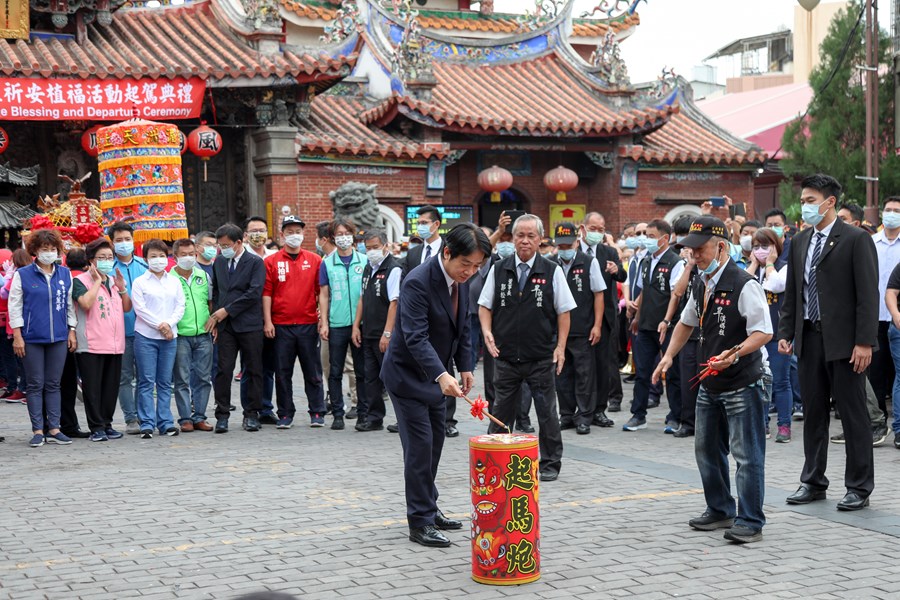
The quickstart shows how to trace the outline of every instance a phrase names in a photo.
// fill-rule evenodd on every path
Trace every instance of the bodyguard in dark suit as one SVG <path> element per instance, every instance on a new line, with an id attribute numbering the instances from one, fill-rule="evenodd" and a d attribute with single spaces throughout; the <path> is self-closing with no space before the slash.
<path id="1" fill-rule="evenodd" d="M 394 405 L 403 449 L 405 487 L 410 540 L 426 546 L 449 547 L 450 541 L 437 529 L 461 529 L 462 523 L 446 518 L 437 506 L 438 493 L 435 480 L 445 437 L 445 410 L 447 397 L 460 397 L 468 393 L 474 382 L 468 315 L 468 281 L 491 254 L 491 245 L 486 235 L 473 224 L 459 224 L 448 233 L 440 257 L 411 270 L 401 285 L 398 314 L 393 334 L 383 361 L 381 376 Z M 454 378 L 452 360 L 461 371 L 462 385 Z"/>
<path id="2" fill-rule="evenodd" d="M 262 360 L 264 324 L 262 310 L 262 294 L 266 276 L 263 260 L 253 252 L 246 251 L 243 244 L 243 232 L 239 226 L 230 223 L 220 227 L 215 233 L 221 255 L 214 263 L 213 292 L 213 303 L 216 309 L 207 323 L 206 331 L 218 330 L 218 369 L 214 385 L 216 408 L 216 433 L 227 433 L 231 401 L 231 383 L 237 355 L 240 350 L 244 361 L 242 379 L 247 381 L 247 405 L 244 409 L 243 428 L 248 431 L 259 431 L 259 413 L 262 408 Z"/>
<path id="3" fill-rule="evenodd" d="M 878 279 L 876 250 L 872 239 L 865 231 L 846 224 L 836 217 L 836 204 L 842 188 L 834 178 L 819 174 L 805 178 L 802 183 L 801 199 L 803 219 L 810 227 L 794 236 L 788 258 L 787 282 L 778 331 L 778 350 L 785 355 L 797 352 L 801 392 L 804 408 L 804 463 L 799 490 L 787 498 L 789 504 L 803 504 L 824 499 L 829 482 L 826 475 L 829 417 L 829 401 L 832 397 L 841 416 L 846 442 L 845 496 L 837 505 L 838 510 L 857 510 L 868 506 L 874 480 L 871 422 L 866 407 L 865 376 L 876 343 L 878 323 Z"/>

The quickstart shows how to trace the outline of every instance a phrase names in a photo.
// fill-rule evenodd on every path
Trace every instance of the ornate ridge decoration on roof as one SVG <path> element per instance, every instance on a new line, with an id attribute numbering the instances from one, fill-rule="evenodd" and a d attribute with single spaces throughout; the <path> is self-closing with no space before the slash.
<path id="1" fill-rule="evenodd" d="M 566 0 L 534 0 L 535 7 L 534 12 L 526 10 L 525 14 L 516 19 L 521 32 L 530 31 L 535 31 L 551 23 L 558 18 L 561 13 Z"/>
<path id="2" fill-rule="evenodd" d="M 599 4 L 590 11 L 583 12 L 581 18 L 590 18 L 599 13 L 605 14 L 608 20 L 612 20 L 625 16 L 630 16 L 635 14 L 637 7 L 643 0 L 601 0 Z M 621 9 L 621 5 L 625 5 L 625 10 Z"/>
<path id="3" fill-rule="evenodd" d="M 599 75 L 614 85 L 621 85 L 630 86 L 630 79 L 627 70 L 627 65 L 621 56 L 618 42 L 615 35 L 612 31 L 608 31 L 604 38 L 597 47 L 592 54 L 589 61 L 592 67 L 596 68 Z"/>
<path id="4" fill-rule="evenodd" d="M 332 20 L 325 26 L 324 33 L 319 39 L 326 43 L 339 43 L 351 36 L 362 32 L 365 26 L 365 21 L 360 13 L 358 3 L 354 0 L 343 0 L 341 7 L 336 11 Z"/>

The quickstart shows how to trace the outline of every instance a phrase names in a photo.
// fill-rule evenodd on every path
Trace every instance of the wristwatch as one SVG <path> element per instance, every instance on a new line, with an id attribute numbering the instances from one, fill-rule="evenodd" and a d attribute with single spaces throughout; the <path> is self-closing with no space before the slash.
<path id="1" fill-rule="evenodd" d="M 392 334 L 392 332 L 388 331 L 384 331 L 383 333 L 383 337 L 390 339 Z"/>
<path id="2" fill-rule="evenodd" d="M 671 327 L 672 323 L 670 320 L 666 319 L 665 318 L 662 322 L 666 325 L 667 329 L 669 327 Z"/>
<path id="3" fill-rule="evenodd" d="M 734 355 L 734 360 L 732 364 L 733 365 L 735 365 L 739 363 L 740 357 L 736 352 Z"/>

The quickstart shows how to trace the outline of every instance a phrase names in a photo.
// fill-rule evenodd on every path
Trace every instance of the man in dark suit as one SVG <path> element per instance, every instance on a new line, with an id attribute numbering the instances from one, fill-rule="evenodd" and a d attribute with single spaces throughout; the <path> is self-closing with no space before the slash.
<path id="1" fill-rule="evenodd" d="M 874 475 L 871 424 L 866 408 L 865 376 L 877 338 L 878 316 L 878 278 L 876 249 L 870 236 L 864 231 L 846 224 L 836 217 L 836 204 L 841 193 L 841 186 L 833 177 L 819 174 L 805 178 L 802 183 L 801 199 L 803 219 L 810 227 L 793 237 L 790 251 L 784 303 L 781 311 L 778 333 L 778 348 L 783 355 L 795 351 L 798 357 L 800 385 L 805 417 L 804 436 L 805 461 L 799 489 L 786 499 L 789 504 L 803 504 L 824 499 L 829 482 L 825 475 L 828 443 L 829 401 L 832 397 L 841 416 L 846 442 L 845 496 L 837 505 L 838 510 L 859 510 L 869 505 L 869 498 L 874 486 Z"/>
<path id="2" fill-rule="evenodd" d="M 237 355 L 240 350 L 244 362 L 242 378 L 247 380 L 247 404 L 244 408 L 243 428 L 251 432 L 259 430 L 259 413 L 262 408 L 262 357 L 264 334 L 264 325 L 262 309 L 262 295 L 266 274 L 263 260 L 253 252 L 249 252 L 244 248 L 243 231 L 236 225 L 229 223 L 220 227 L 215 233 L 221 256 L 214 264 L 213 293 L 213 303 L 216 309 L 206 324 L 206 332 L 217 331 L 218 359 L 218 369 L 214 385 L 216 408 L 216 420 L 215 433 L 227 433 L 231 402 L 231 384 Z"/>
<path id="3" fill-rule="evenodd" d="M 393 335 L 383 361 L 381 376 L 394 405 L 403 449 L 405 486 L 410 540 L 425 546 L 447 547 L 451 541 L 437 529 L 461 529 L 461 522 L 446 518 L 437 506 L 438 493 L 435 479 L 445 437 L 445 411 L 447 399 L 467 395 L 474 382 L 468 313 L 469 290 L 467 282 L 491 254 L 491 245 L 486 235 L 473 224 L 459 224 L 448 233 L 440 257 L 412 270 L 402 283 L 397 317 Z M 455 362 L 461 374 L 462 386 L 455 378 L 451 361 Z"/>
<path id="4" fill-rule="evenodd" d="M 409 250 L 403 262 L 403 273 L 404 277 L 416 267 L 427 262 L 430 258 L 438 256 L 443 248 L 444 242 L 439 233 L 442 222 L 440 213 L 436 207 L 428 205 L 418 209 L 417 216 L 416 234 L 423 239 L 423 244 Z"/>

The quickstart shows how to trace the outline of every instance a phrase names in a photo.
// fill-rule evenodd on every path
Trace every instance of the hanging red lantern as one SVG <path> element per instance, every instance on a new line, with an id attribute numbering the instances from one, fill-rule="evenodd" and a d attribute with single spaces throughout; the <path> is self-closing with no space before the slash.
<path id="1" fill-rule="evenodd" d="M 4 153 L 8 149 L 9 145 L 9 137 L 5 129 L 0 126 L 0 154 Z"/>
<path id="2" fill-rule="evenodd" d="M 187 137 L 179 128 L 178 133 L 180 140 L 180 155 L 184 155 L 188 148 Z"/>
<path id="3" fill-rule="evenodd" d="M 97 157 L 99 152 L 97 134 L 102 125 L 95 125 L 87 130 L 81 135 L 81 146 L 86 153 L 92 157 Z"/>
<path id="4" fill-rule="evenodd" d="M 556 201 L 566 201 L 567 198 L 566 193 L 573 190 L 578 186 L 579 178 L 575 172 L 560 165 L 546 174 L 544 178 L 544 184 L 549 190 L 557 192 Z"/>
<path id="5" fill-rule="evenodd" d="M 491 202 L 495 203 L 499 203 L 501 199 L 501 193 L 510 188 L 513 182 L 513 175 L 507 170 L 495 165 L 480 172 L 477 178 L 477 182 L 480 188 L 487 192 L 491 192 Z"/>
<path id="6" fill-rule="evenodd" d="M 210 158 L 218 154 L 222 147 L 222 139 L 219 133 L 215 130 L 207 126 L 205 121 L 201 121 L 201 126 L 193 130 L 188 136 L 188 148 L 203 161 L 204 169 L 204 181 L 207 181 L 207 163 Z"/>

